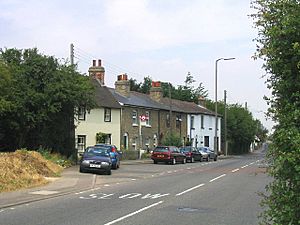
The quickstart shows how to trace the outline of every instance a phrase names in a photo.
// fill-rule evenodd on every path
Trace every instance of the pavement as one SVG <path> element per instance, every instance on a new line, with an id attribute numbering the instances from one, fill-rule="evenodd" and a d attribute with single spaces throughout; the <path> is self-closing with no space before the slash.
<path id="1" fill-rule="evenodd" d="M 80 174 L 78 165 L 64 169 L 60 177 L 51 178 L 47 178 L 50 182 L 47 184 L 42 186 L 19 190 L 17 191 L 0 193 L 0 210 L 6 208 L 11 208 L 18 205 L 24 204 L 28 204 L 32 202 L 39 201 L 51 198 L 55 198 L 64 195 L 75 193 L 86 190 L 94 188 L 95 184 L 93 180 L 95 176 L 90 176 L 90 174 Z M 124 160 L 120 162 L 122 166 L 130 165 L 147 164 L 153 164 L 152 160 L 148 159 L 143 160 Z M 231 157 L 220 156 L 219 159 L 224 159 Z M 109 182 L 109 179 L 102 179 L 105 183 Z"/>

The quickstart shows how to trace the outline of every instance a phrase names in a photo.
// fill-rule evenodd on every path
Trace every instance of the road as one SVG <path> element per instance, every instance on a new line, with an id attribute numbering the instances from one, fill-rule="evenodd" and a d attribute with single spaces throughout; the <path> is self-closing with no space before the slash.
<path id="1" fill-rule="evenodd" d="M 130 225 L 175 224 L 182 224 L 247 225 L 258 224 L 257 216 L 261 212 L 259 192 L 264 192 L 264 187 L 271 180 L 265 173 L 265 166 L 262 153 L 256 153 L 251 155 L 234 157 L 214 162 L 200 162 L 184 164 L 170 165 L 160 164 L 156 165 L 152 164 L 126 165 L 113 172 L 112 176 L 85 174 L 77 174 L 83 178 L 92 178 L 92 184 L 90 189 L 58 197 L 0 210 L 0 225 L 7 225 L 97 225 L 126 224 Z"/>

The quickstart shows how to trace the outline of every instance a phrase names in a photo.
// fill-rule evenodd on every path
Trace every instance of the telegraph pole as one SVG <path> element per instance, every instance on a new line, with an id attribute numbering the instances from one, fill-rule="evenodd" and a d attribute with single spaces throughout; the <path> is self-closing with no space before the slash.
<path id="1" fill-rule="evenodd" d="M 70 59 L 71 65 L 74 65 L 74 45 L 72 42 L 70 45 Z"/>
<path id="2" fill-rule="evenodd" d="M 227 107 L 226 103 L 227 99 L 227 92 L 228 91 L 224 90 L 224 131 L 225 147 L 225 153 L 226 157 L 228 155 L 228 151 L 227 136 Z"/>

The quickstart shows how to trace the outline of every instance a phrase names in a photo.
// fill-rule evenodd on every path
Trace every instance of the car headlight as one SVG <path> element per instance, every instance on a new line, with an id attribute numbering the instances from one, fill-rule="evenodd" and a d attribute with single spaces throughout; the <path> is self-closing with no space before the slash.
<path id="1" fill-rule="evenodd" d="M 109 165 L 111 163 L 107 162 L 101 162 L 101 165 Z"/>
<path id="2" fill-rule="evenodd" d="M 83 160 L 82 163 L 85 164 L 89 164 L 91 162 L 88 160 Z"/>

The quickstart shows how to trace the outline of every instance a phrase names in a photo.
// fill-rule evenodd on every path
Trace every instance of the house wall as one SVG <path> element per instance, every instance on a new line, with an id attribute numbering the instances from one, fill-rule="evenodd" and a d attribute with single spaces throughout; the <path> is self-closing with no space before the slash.
<path id="1" fill-rule="evenodd" d="M 135 150 L 143 149 L 146 150 L 148 149 L 151 150 L 157 145 L 158 129 L 158 124 L 159 112 L 158 110 L 142 108 L 126 106 L 123 106 L 122 110 L 121 131 L 121 145 L 122 149 Z M 140 123 L 139 115 L 146 115 L 146 111 L 150 113 L 149 121 L 149 125 L 146 125 L 146 123 Z M 133 111 L 137 111 L 136 118 L 137 123 L 133 123 Z M 123 140 L 127 138 L 127 141 Z M 141 131 L 141 136 L 139 135 Z M 126 147 L 126 142 L 128 143 Z"/>
<path id="2" fill-rule="evenodd" d="M 187 127 L 187 114 L 176 112 L 173 111 L 170 120 L 170 126 L 167 126 L 167 115 L 171 114 L 170 113 L 170 111 L 162 110 L 160 112 L 160 141 L 163 141 L 163 138 L 171 132 L 171 131 L 177 135 L 181 137 L 182 141 L 182 145 L 183 144 L 187 137 L 186 133 Z M 181 115 L 181 123 L 180 121 L 178 128 L 176 125 L 176 116 L 179 116 L 177 115 Z"/>
<path id="3" fill-rule="evenodd" d="M 103 133 L 111 134 L 111 143 L 117 146 L 117 148 L 120 148 L 120 109 L 111 109 L 111 122 L 104 122 L 104 108 L 98 108 L 90 110 L 90 113 L 86 112 L 86 115 L 85 120 L 79 120 L 75 121 L 75 138 L 77 139 L 78 135 L 85 135 L 86 137 L 86 146 L 91 146 L 96 144 L 96 133 L 102 132 Z M 77 142 L 76 145 L 77 147 Z"/>
<path id="4" fill-rule="evenodd" d="M 215 117 L 211 115 L 197 114 L 188 114 L 187 119 L 187 136 L 193 139 L 193 143 L 191 144 L 195 147 L 205 146 L 205 136 L 209 137 L 208 138 L 209 145 L 207 146 L 213 149 L 214 147 L 215 126 Z M 218 151 L 220 151 L 221 147 L 221 128 L 220 130 L 221 124 L 221 118 L 218 118 L 218 127 L 217 136 L 219 137 L 218 142 Z M 194 129 L 191 129 L 191 116 L 194 116 Z M 203 123 L 203 127 L 201 127 L 201 119 L 202 115 L 204 120 Z"/>

